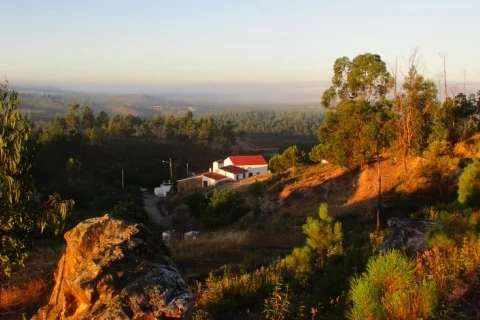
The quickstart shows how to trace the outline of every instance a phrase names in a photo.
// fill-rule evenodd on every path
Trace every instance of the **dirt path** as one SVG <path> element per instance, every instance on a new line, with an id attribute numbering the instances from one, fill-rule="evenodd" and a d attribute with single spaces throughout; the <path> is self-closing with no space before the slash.
<path id="1" fill-rule="evenodd" d="M 157 202 L 159 201 L 159 197 L 148 193 L 144 193 L 144 203 L 145 209 L 149 218 L 152 222 L 152 223 L 156 225 L 167 229 L 171 227 L 172 223 L 172 216 L 164 216 L 157 206 Z"/>

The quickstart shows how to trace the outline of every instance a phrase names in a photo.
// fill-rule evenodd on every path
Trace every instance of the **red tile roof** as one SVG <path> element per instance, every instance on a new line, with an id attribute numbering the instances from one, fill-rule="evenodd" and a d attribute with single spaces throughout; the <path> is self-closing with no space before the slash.
<path id="1" fill-rule="evenodd" d="M 233 164 L 233 165 L 237 166 L 258 165 L 267 165 L 267 163 L 263 157 L 264 156 L 259 155 L 256 155 L 252 156 L 231 156 L 229 157 Z"/>
<path id="2" fill-rule="evenodd" d="M 229 178 L 223 175 L 213 172 L 208 172 L 203 174 L 202 175 L 202 176 L 218 181 L 224 179 L 229 179 Z"/>
<path id="3" fill-rule="evenodd" d="M 231 165 L 230 166 L 226 166 L 218 169 L 221 170 L 234 174 L 240 174 L 244 173 L 249 172 L 248 170 Z"/>

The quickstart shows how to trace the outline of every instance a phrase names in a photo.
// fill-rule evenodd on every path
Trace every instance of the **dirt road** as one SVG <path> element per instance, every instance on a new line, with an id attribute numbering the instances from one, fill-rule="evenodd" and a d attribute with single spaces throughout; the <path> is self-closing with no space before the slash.
<path id="1" fill-rule="evenodd" d="M 145 209 L 150 220 L 156 225 L 167 229 L 171 227 L 172 223 L 172 215 L 164 215 L 159 209 L 157 205 L 159 198 L 153 194 L 148 193 L 144 193 L 144 203 Z"/>

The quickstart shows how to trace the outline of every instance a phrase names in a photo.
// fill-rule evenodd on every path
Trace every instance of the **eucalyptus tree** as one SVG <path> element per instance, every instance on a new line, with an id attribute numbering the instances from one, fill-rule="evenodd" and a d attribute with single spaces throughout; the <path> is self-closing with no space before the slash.
<path id="1" fill-rule="evenodd" d="M 57 195 L 50 196 L 40 209 L 35 208 L 33 197 L 34 188 L 31 173 L 31 166 L 32 160 L 31 153 L 28 147 L 31 133 L 31 127 L 27 119 L 18 112 L 19 101 L 17 92 L 9 92 L 7 84 L 0 84 L 0 273 L 8 274 L 14 264 L 22 264 L 26 257 L 29 246 L 33 241 L 35 234 L 47 228 L 51 228 L 57 233 L 61 230 L 66 216 L 73 206 L 73 201 L 61 201 Z"/>

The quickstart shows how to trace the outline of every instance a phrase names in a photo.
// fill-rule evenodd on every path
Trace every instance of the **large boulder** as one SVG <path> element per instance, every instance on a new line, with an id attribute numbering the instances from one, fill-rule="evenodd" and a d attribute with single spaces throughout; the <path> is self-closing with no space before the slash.
<path id="1" fill-rule="evenodd" d="M 395 217 L 388 220 L 387 223 L 390 230 L 384 240 L 379 250 L 383 252 L 393 249 L 398 249 L 410 253 L 422 252 L 427 249 L 427 245 L 425 237 L 426 233 L 433 228 L 437 227 L 441 228 L 442 224 L 431 221 L 413 220 L 405 218 Z"/>
<path id="2" fill-rule="evenodd" d="M 106 216 L 90 219 L 82 222 L 65 234 L 67 247 L 58 264 L 56 275 L 56 283 L 48 305 L 40 309 L 33 319 L 146 319 L 191 319 L 193 297 L 172 261 L 155 241 L 153 236 L 143 224 L 133 224 Z"/>

